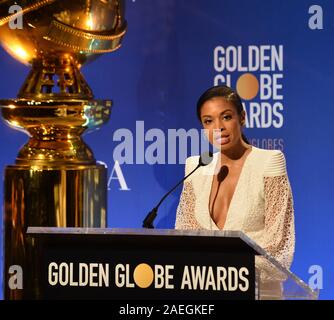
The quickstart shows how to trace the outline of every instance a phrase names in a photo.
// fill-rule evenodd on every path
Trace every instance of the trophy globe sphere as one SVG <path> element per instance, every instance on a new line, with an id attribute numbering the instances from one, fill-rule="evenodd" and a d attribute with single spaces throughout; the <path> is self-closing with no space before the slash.
<path id="1" fill-rule="evenodd" d="M 6 0 L 0 2 L 0 43 L 10 55 L 25 64 L 32 64 L 34 60 L 50 55 L 60 56 L 64 54 L 70 55 L 80 66 L 87 61 L 92 60 L 101 54 L 113 51 L 119 48 L 126 29 L 126 22 L 124 18 L 124 0 L 73 0 L 69 1 L 57 0 Z"/>

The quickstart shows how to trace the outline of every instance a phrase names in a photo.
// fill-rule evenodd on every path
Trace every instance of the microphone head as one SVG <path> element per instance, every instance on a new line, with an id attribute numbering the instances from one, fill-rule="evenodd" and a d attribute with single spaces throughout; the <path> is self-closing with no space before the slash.
<path id="1" fill-rule="evenodd" d="M 208 152 L 204 152 L 200 157 L 199 160 L 199 166 L 205 166 L 211 163 L 213 159 L 213 153 L 210 151 L 206 151 Z"/>

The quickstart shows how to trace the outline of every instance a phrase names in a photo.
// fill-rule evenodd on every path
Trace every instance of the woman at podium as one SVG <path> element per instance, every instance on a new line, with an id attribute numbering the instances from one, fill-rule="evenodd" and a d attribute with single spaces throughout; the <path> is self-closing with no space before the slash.
<path id="1" fill-rule="evenodd" d="M 175 228 L 180 229 L 237 230 L 243 232 L 258 244 L 285 267 L 289 268 L 293 258 L 295 243 L 293 198 L 287 172 L 284 154 L 278 150 L 265 150 L 250 145 L 242 132 L 242 128 L 245 124 L 245 112 L 240 98 L 236 92 L 227 86 L 216 86 L 209 89 L 202 94 L 197 103 L 197 115 L 211 144 L 219 151 L 213 155 L 213 161 L 206 166 L 201 167 L 185 181 L 177 210 Z M 187 157 L 185 168 L 186 174 L 190 173 L 199 163 L 199 156 Z"/>

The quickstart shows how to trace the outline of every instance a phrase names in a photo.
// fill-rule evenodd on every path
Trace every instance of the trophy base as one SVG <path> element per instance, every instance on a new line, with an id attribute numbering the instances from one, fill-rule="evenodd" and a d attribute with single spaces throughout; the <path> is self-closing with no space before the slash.
<path id="1" fill-rule="evenodd" d="M 15 165 L 7 166 L 5 170 L 4 211 L 4 229 L 5 233 L 4 246 L 4 299 L 15 299 L 38 298 L 38 292 L 34 292 L 33 279 L 29 276 L 33 274 L 35 254 L 38 250 L 33 242 L 26 235 L 27 228 L 31 226 L 42 227 L 107 227 L 107 167 L 101 163 L 92 165 L 70 165 L 55 167 L 48 167 Z M 23 271 L 23 287 L 19 282 L 20 278 L 11 279 L 12 275 L 10 270 L 10 266 L 20 266 Z"/>

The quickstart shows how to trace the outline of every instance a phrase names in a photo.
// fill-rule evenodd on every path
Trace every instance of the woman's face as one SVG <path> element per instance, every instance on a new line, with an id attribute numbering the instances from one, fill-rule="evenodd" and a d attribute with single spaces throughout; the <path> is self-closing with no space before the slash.
<path id="1" fill-rule="evenodd" d="M 226 100 L 222 97 L 215 97 L 205 102 L 202 106 L 200 116 L 201 114 L 201 121 L 203 126 L 206 130 L 206 134 L 211 144 L 221 150 L 227 150 L 234 147 L 242 142 L 242 128 L 245 118 L 245 112 L 238 114 L 234 105 Z"/>

